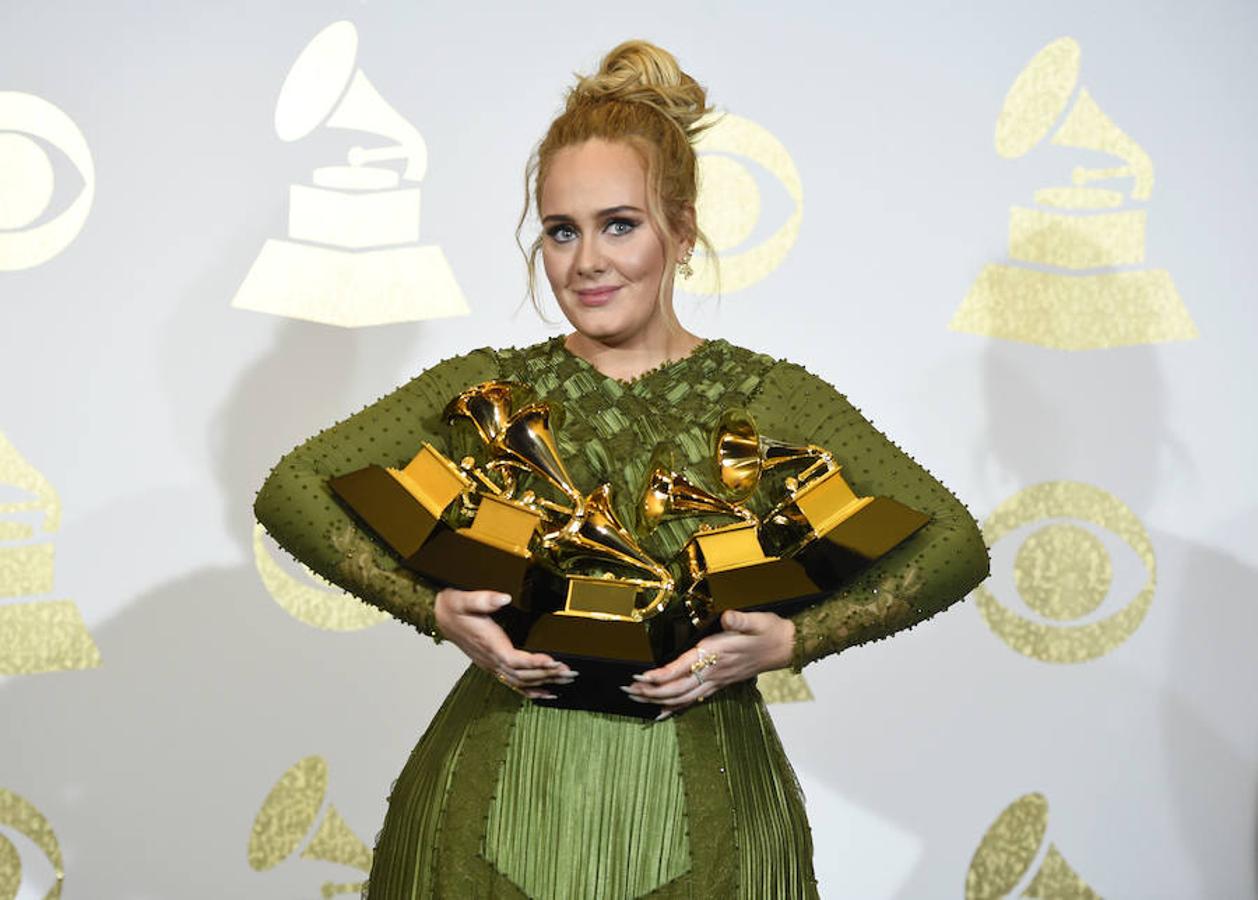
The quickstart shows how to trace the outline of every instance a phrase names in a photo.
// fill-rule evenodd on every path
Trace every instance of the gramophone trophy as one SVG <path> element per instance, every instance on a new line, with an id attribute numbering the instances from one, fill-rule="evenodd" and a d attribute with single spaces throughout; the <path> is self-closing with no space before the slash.
<path id="1" fill-rule="evenodd" d="M 524 590 L 532 553 L 531 543 L 548 512 L 531 493 L 515 500 L 516 478 L 500 458 L 492 460 L 483 470 L 469 456 L 458 466 L 428 442 L 403 470 L 373 465 L 329 480 L 329 485 L 344 502 L 400 556 L 405 565 L 437 581 L 466 589 L 489 589 L 511 594 L 518 607 L 524 607 L 530 594 Z M 446 409 L 447 421 L 462 417 L 471 420 L 486 443 L 494 448 L 512 426 L 520 430 L 511 413 L 512 398 L 520 386 L 505 382 L 489 382 L 462 392 Z M 470 518 L 470 524 L 462 528 L 449 523 Z M 500 485 L 491 473 L 500 473 Z"/>
<path id="2" fill-rule="evenodd" d="M 683 600 L 694 625 L 704 632 L 711 630 L 720 612 L 728 608 L 750 609 L 818 595 L 822 590 L 794 559 L 766 555 L 759 537 L 761 521 L 747 506 L 723 499 L 694 484 L 673 469 L 672 454 L 661 444 L 653 453 L 641 505 L 643 525 L 651 529 L 667 517 L 677 515 L 727 516 L 739 521 L 724 525 L 701 524 L 682 549 L 689 581 Z M 720 598 L 719 604 L 713 603 L 713 594 Z"/>
<path id="3" fill-rule="evenodd" d="M 760 486 L 764 472 L 786 464 L 806 462 L 804 470 L 784 480 L 786 496 L 769 510 L 752 533 L 748 523 L 697 532 L 685 549 L 692 576 L 686 598 L 696 625 L 706 631 L 725 609 L 755 610 L 770 609 L 785 614 L 817 600 L 910 536 L 930 521 L 926 515 L 888 497 L 858 497 L 840 474 L 840 467 L 829 450 L 811 444 L 792 444 L 760 435 L 749 413 L 734 409 L 723 414 L 714 436 L 714 455 L 722 483 L 744 502 Z M 771 572 L 782 581 L 765 584 L 760 572 Z M 775 564 L 775 569 L 764 569 L 758 553 Z"/>

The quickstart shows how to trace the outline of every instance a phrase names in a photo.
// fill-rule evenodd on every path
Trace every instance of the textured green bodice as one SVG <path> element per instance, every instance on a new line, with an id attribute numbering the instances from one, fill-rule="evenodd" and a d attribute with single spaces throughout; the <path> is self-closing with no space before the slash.
<path id="1" fill-rule="evenodd" d="M 374 900 L 428 896 L 658 897 L 813 896 L 811 842 L 799 790 L 753 681 L 726 687 L 709 701 L 661 723 L 533 705 L 471 665 L 443 704 L 394 785 L 368 887 Z M 976 522 L 951 492 L 873 427 L 834 387 L 799 366 L 715 339 L 626 383 L 602 374 L 555 337 L 526 348 L 479 349 L 442 361 L 391 393 L 291 450 L 273 469 L 254 501 L 257 518 L 287 552 L 326 578 L 440 641 L 432 608 L 437 587 L 406 569 L 358 527 L 328 489 L 327 478 L 373 464 L 403 467 L 426 439 L 455 460 L 477 448 L 471 428 L 448 428 L 440 415 L 450 399 L 466 387 L 492 378 L 519 381 L 564 409 L 555 439 L 574 482 L 586 491 L 608 481 L 620 520 L 632 526 L 651 451 L 659 442 L 673 448 L 675 467 L 701 486 L 715 487 L 710 440 L 718 416 L 730 406 L 746 408 L 764 436 L 829 448 L 857 494 L 890 496 L 931 515 L 931 522 L 835 594 L 792 617 L 796 627 L 793 668 L 915 624 L 967 595 L 988 573 L 988 556 Z M 656 559 L 671 559 L 702 519 L 680 516 L 638 538 Z M 770 482 L 749 503 L 762 513 L 777 494 Z"/>

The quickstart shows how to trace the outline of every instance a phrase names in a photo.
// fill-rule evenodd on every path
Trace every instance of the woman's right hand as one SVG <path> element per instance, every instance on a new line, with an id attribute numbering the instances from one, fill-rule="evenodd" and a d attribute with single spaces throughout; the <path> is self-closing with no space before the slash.
<path id="1" fill-rule="evenodd" d="M 444 638 L 456 644 L 476 665 L 527 697 L 552 699 L 556 696 L 545 689 L 546 684 L 570 684 L 578 673 L 546 654 L 525 652 L 516 648 L 500 625 L 490 615 L 510 602 L 510 596 L 496 591 L 484 590 L 467 591 L 446 587 L 438 592 L 435 599 L 435 613 L 438 629 Z"/>

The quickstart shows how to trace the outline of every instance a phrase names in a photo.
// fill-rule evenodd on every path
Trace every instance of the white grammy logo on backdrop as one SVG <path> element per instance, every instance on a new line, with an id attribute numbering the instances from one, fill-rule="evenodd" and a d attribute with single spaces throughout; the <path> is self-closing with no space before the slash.
<path id="1" fill-rule="evenodd" d="M 439 245 L 419 246 L 420 183 L 427 169 L 427 149 L 421 134 L 383 99 L 356 65 L 358 37 L 352 22 L 341 20 L 323 29 L 302 50 L 285 79 L 276 105 L 275 126 L 279 138 L 292 143 L 322 127 L 352 130 L 387 138 L 392 143 L 377 147 L 352 146 L 347 164 L 315 168 L 311 185 L 290 185 L 288 238 L 267 240 L 232 302 L 233 307 L 347 327 L 355 327 L 468 314 L 468 306 Z M 402 172 L 375 163 L 404 160 Z"/>

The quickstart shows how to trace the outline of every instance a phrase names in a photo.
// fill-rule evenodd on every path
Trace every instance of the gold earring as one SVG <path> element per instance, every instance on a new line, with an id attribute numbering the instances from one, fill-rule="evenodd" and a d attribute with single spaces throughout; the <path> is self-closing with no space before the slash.
<path id="1" fill-rule="evenodd" d="M 688 250 L 685 255 L 678 263 L 678 270 L 683 279 L 689 279 L 694 273 L 693 269 L 690 264 L 692 251 Z"/>

